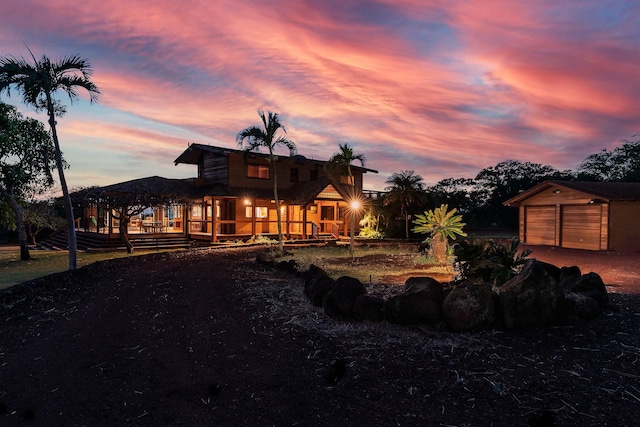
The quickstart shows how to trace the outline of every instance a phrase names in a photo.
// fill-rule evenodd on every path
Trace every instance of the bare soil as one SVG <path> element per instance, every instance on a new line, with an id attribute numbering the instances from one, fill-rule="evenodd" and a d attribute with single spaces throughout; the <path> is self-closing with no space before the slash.
<path id="1" fill-rule="evenodd" d="M 77 426 L 276 425 L 280 426 L 399 425 L 513 426 L 524 425 L 601 426 L 636 425 L 640 410 L 640 256 L 540 248 L 531 256 L 560 266 L 573 265 L 599 273 L 608 285 L 615 309 L 592 321 L 569 321 L 558 327 L 456 334 L 439 325 L 428 328 L 411 328 L 385 324 L 349 324 L 333 321 L 304 300 L 302 278 L 255 263 L 257 249 L 197 250 L 107 261 L 0 291 L 0 425 Z"/>

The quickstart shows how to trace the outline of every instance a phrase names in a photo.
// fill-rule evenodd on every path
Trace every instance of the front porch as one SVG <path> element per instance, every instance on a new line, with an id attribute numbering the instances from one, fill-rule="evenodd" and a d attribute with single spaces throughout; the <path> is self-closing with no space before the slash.
<path id="1" fill-rule="evenodd" d="M 190 240 L 213 243 L 237 240 L 248 240 L 262 235 L 276 240 L 278 236 L 277 216 L 274 201 L 269 199 L 209 196 L 188 204 L 177 204 L 145 208 L 130 217 L 126 231 L 129 239 L 158 238 L 162 236 L 181 236 Z M 350 209 L 344 200 L 324 200 L 318 199 L 304 206 L 284 202 L 280 206 L 282 233 L 287 240 L 302 239 L 337 239 L 348 236 L 350 232 Z M 76 233 L 92 234 L 107 240 L 121 240 L 120 220 L 116 211 L 94 204 L 84 208 L 83 213 L 76 221 Z"/>

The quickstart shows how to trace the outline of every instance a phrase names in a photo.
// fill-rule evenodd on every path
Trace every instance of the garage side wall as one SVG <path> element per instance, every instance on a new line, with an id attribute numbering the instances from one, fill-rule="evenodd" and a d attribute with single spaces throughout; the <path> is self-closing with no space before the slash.
<path id="1" fill-rule="evenodd" d="M 610 204 L 610 226 L 609 230 L 610 240 L 610 245 L 609 249 L 623 253 L 636 252 L 640 251 L 640 201 L 612 201 Z"/>

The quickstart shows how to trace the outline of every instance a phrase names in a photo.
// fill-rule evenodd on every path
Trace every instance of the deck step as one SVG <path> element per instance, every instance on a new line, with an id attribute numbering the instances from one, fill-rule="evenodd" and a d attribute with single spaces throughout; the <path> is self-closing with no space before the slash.
<path id="1" fill-rule="evenodd" d="M 141 237 L 129 235 L 129 239 L 133 245 L 134 249 L 146 249 L 150 250 L 169 249 L 185 249 L 191 247 L 191 243 L 189 239 L 182 235 L 168 235 L 146 236 Z M 101 252 L 126 250 L 126 248 L 120 239 L 109 239 L 104 235 L 94 233 L 76 232 L 77 247 L 78 251 L 91 252 Z M 43 249 L 56 250 L 68 250 L 67 232 L 61 232 L 40 243 L 39 247 Z"/>

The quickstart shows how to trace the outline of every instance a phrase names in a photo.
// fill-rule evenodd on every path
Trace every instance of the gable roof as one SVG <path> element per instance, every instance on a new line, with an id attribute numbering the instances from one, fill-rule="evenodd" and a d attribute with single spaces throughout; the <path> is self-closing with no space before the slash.
<path id="1" fill-rule="evenodd" d="M 208 152 L 222 157 L 226 157 L 231 153 L 239 155 L 245 155 L 244 150 L 233 149 L 194 143 L 192 143 L 174 162 L 175 165 L 182 164 L 198 164 L 203 153 Z M 288 160 L 303 164 L 314 164 L 319 166 L 323 166 L 328 162 L 317 160 L 309 159 L 302 155 L 297 154 L 292 156 L 278 156 L 280 160 Z M 360 166 L 352 165 L 352 169 L 356 169 L 365 173 L 367 172 L 378 173 L 378 171 Z M 249 155 L 251 159 L 257 157 L 267 159 L 269 155 L 265 153 L 255 152 L 251 152 Z"/>
<path id="2" fill-rule="evenodd" d="M 585 193 L 605 202 L 616 201 L 633 201 L 640 200 L 640 182 L 601 182 L 579 181 L 571 181 L 549 180 L 541 183 L 511 198 L 502 204 L 506 206 L 518 206 L 525 200 L 541 192 L 553 187 L 561 187 L 567 189 Z"/>

